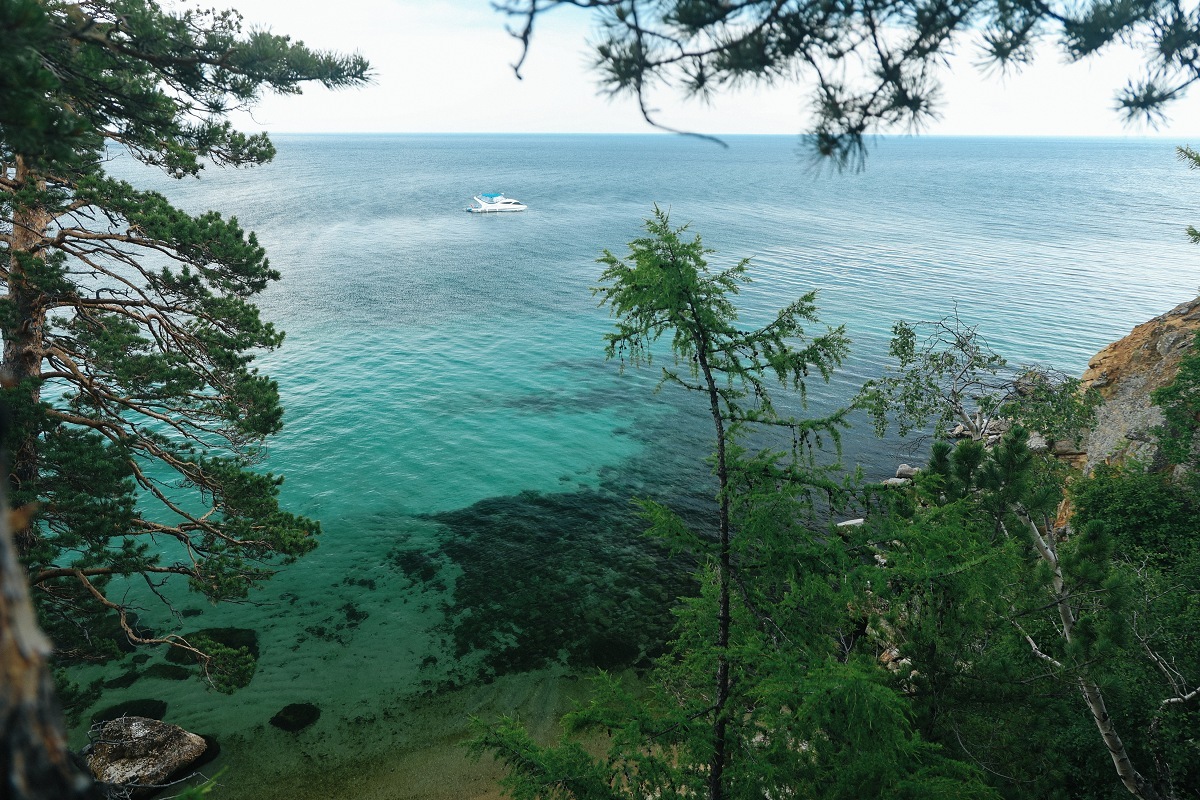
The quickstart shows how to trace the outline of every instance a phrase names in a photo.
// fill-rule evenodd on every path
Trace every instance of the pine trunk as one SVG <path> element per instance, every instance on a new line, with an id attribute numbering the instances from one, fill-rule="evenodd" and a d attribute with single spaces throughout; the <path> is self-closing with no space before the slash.
<path id="1" fill-rule="evenodd" d="M 45 239 L 45 232 L 52 216 L 39 205 L 18 204 L 14 209 L 7 279 L 9 300 L 15 313 L 14 320 L 4 328 L 3 370 L 5 383 L 29 395 L 19 400 L 35 408 L 40 400 L 40 379 L 46 321 L 45 298 L 37 286 L 32 285 L 27 270 L 28 259 L 39 257 L 38 252 Z M 38 474 L 38 434 L 36 430 L 20 429 L 17 441 L 11 441 L 9 482 L 13 493 L 27 491 L 35 485 Z M 20 187 L 40 191 L 45 190 L 45 181 L 28 168 L 21 157 L 16 160 L 16 181 Z M 25 554 L 36 540 L 34 528 L 27 522 L 11 531 L 19 554 Z"/>
<path id="2" fill-rule="evenodd" d="M 90 775 L 75 764 L 68 749 L 61 713 L 54 695 L 53 684 L 47 665 L 51 644 L 37 625 L 24 573 L 9 528 L 9 515 L 0 483 L 0 782 L 0 797 L 13 800 L 86 800 L 104 797 Z"/>

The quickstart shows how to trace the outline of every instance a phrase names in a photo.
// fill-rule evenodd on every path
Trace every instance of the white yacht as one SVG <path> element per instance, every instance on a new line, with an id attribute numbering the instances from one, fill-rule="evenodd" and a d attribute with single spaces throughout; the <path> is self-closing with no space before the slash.
<path id="1" fill-rule="evenodd" d="M 502 193 L 484 193 L 473 197 L 474 204 L 470 206 L 465 210 L 474 213 L 507 212 L 526 211 L 527 206 L 512 198 L 505 197 Z"/>

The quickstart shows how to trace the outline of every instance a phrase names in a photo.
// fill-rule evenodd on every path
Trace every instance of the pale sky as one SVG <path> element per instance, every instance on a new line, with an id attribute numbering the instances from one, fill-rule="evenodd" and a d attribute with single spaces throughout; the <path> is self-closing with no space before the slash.
<path id="1" fill-rule="evenodd" d="M 345 0 L 317 3 L 288 0 L 225 0 L 243 14 L 248 24 L 293 36 L 314 48 L 361 52 L 373 63 L 376 83 L 363 89 L 329 92 L 319 87 L 307 89 L 303 96 L 266 97 L 249 119 L 237 120 L 242 128 L 289 132 L 650 132 L 632 100 L 599 96 L 595 76 L 588 71 L 588 13 L 565 7 L 543 17 L 519 81 L 510 66 L 519 56 L 520 44 L 505 32 L 506 18 L 491 9 L 488 0 Z M 1200 144 L 1200 95 L 1195 94 L 1168 108 L 1169 122 L 1156 130 L 1124 124 L 1114 108 L 1114 95 L 1136 72 L 1133 54 L 1107 54 L 1093 61 L 1068 66 L 1052 50 L 1021 74 L 986 79 L 973 64 L 978 57 L 969 45 L 962 45 L 943 81 L 942 119 L 922 132 L 940 135 L 1153 136 Z M 790 84 L 766 89 L 721 94 L 712 105 L 682 99 L 666 91 L 654 99 L 662 122 L 676 127 L 714 134 L 758 133 L 795 134 L 805 130 L 806 86 Z"/>

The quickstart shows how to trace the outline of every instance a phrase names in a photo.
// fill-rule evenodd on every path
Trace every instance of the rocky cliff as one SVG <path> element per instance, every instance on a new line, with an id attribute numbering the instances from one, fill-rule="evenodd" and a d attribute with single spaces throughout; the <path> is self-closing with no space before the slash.
<path id="1" fill-rule="evenodd" d="M 1092 358 L 1083 376 L 1083 383 L 1098 390 L 1104 401 L 1098 410 L 1096 423 L 1086 442 L 1088 471 L 1103 462 L 1134 459 L 1155 471 L 1168 467 L 1159 451 L 1152 429 L 1163 422 L 1161 411 L 1151 403 L 1150 392 L 1170 383 L 1175 377 L 1181 359 L 1200 327 L 1200 297 L 1182 304 L 1162 315 L 1135 327 L 1130 334 L 1105 348 Z"/>

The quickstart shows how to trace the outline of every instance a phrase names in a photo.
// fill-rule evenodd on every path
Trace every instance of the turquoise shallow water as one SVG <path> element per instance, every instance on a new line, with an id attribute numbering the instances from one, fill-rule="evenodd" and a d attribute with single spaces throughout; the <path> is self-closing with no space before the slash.
<path id="1" fill-rule="evenodd" d="M 226 742 L 224 760 L 242 772 L 223 796 L 238 797 L 238 787 L 277 784 L 281 796 L 296 796 L 306 770 L 329 772 L 350 763 L 379 762 L 417 745 L 446 715 L 405 718 L 414 694 L 453 684 L 477 689 L 491 673 L 543 668 L 561 672 L 632 660 L 652 654 L 677 567 L 640 541 L 626 498 L 645 493 L 694 509 L 711 491 L 698 460 L 706 452 L 703 422 L 676 393 L 653 394 L 654 374 L 625 374 L 603 361 L 600 337 L 610 323 L 589 294 L 603 247 L 621 254 L 656 201 L 704 237 L 720 267 L 750 255 L 756 283 L 743 294 L 743 307 L 750 321 L 816 287 L 824 322 L 846 325 L 855 354 L 829 388 L 811 387 L 815 412 L 844 401 L 879 368 L 892 321 L 938 318 L 956 309 L 1013 361 L 1049 364 L 1078 374 L 1091 354 L 1135 325 L 1196 294 L 1198 252 L 1183 239 L 1200 185 L 1174 158 L 1172 143 L 1132 140 L 887 139 L 879 142 L 863 174 L 823 175 L 807 170 L 791 137 L 732 137 L 729 148 L 667 136 L 279 136 L 277 161 L 253 172 L 209 170 L 202 181 L 168 182 L 117 158 L 113 172 L 157 185 L 189 210 L 221 209 L 257 232 L 283 276 L 259 304 L 289 334 L 284 348 L 261 362 L 279 382 L 287 411 L 285 432 L 270 443 L 266 467 L 287 476 L 283 495 L 293 510 L 321 519 L 325 532 L 319 551 L 286 570 L 248 604 L 208 609 L 196 624 L 256 629 L 262 656 L 250 687 L 229 698 L 198 684 L 147 678 L 106 693 L 105 703 L 152 696 L 169 702 L 168 719 Z M 879 478 L 892 468 L 904 447 L 876 441 L 862 428 L 846 440 L 846 457 Z M 321 706 L 322 720 L 296 737 L 264 725 L 283 705 L 300 700 Z M 472 193 L 501 190 L 529 204 L 528 213 L 490 216 L 461 213 Z M 148 603 L 144 619 L 154 627 L 170 623 L 161 609 Z M 180 594 L 180 609 L 201 608 Z"/>

